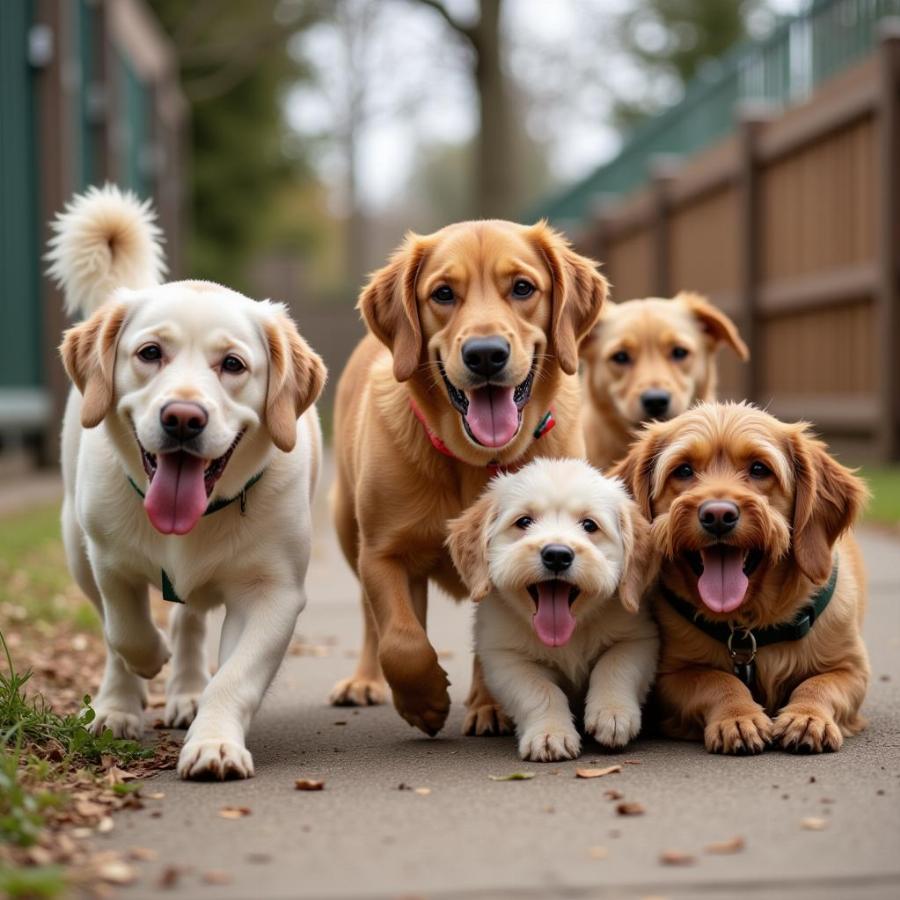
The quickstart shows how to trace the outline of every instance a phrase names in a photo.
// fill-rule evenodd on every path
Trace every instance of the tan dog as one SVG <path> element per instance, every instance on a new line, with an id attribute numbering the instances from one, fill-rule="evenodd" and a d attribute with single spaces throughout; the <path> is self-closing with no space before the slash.
<path id="1" fill-rule="evenodd" d="M 338 386 L 334 429 L 338 468 L 333 498 L 336 526 L 345 555 L 358 574 L 363 589 L 366 629 L 363 651 L 355 674 L 334 687 L 332 703 L 361 705 L 384 702 L 382 670 L 392 690 L 395 707 L 407 721 L 432 735 L 442 727 L 449 709 L 446 676 L 425 633 L 427 583 L 430 579 L 457 598 L 467 593 L 444 547 L 448 520 L 458 515 L 476 498 L 496 469 L 521 466 L 535 455 L 584 456 L 577 371 L 579 343 L 595 323 L 608 288 L 593 262 L 574 253 L 564 239 L 542 223 L 528 228 L 499 220 L 455 224 L 427 237 L 411 235 L 362 292 L 359 306 L 371 333 L 354 351 Z M 466 732 L 502 731 L 508 727 L 483 684 L 477 664 L 465 725 Z M 556 428 L 547 432 L 547 413 L 555 418 Z"/>
<path id="2" fill-rule="evenodd" d="M 663 638 L 658 683 L 664 729 L 670 736 L 704 740 L 709 752 L 757 753 L 773 740 L 788 751 L 816 752 L 836 750 L 865 724 L 859 713 L 869 679 L 869 664 L 860 631 L 865 602 L 865 577 L 856 543 L 848 532 L 868 494 L 862 481 L 831 457 L 805 424 L 786 424 L 747 404 L 702 404 L 670 422 L 650 424 L 616 471 L 626 479 L 645 515 L 652 518 L 652 533 L 666 555 L 654 603 Z"/>
<path id="3" fill-rule="evenodd" d="M 684 411 L 696 402 L 716 399 L 716 353 L 726 343 L 743 361 L 749 358 L 748 350 L 732 320 L 698 294 L 681 292 L 673 299 L 653 298 L 606 305 L 596 328 L 582 345 L 581 354 L 586 363 L 585 433 L 588 457 L 593 465 L 603 469 L 623 457 L 643 422 L 670 419 Z"/>

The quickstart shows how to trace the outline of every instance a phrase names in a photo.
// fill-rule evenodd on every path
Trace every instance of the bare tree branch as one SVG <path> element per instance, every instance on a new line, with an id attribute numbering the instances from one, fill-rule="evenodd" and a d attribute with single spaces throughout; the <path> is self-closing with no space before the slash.
<path id="1" fill-rule="evenodd" d="M 441 0 L 415 0 L 421 5 L 429 8 L 438 13 L 451 28 L 470 42 L 472 46 L 477 48 L 477 33 L 475 28 L 466 25 L 458 20 L 447 8 Z"/>

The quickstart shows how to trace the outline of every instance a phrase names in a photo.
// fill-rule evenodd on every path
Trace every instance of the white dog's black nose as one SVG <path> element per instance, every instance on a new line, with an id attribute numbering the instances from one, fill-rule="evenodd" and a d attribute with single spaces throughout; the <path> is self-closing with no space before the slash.
<path id="1" fill-rule="evenodd" d="M 554 573 L 558 573 L 567 570 L 571 565 L 574 560 L 574 552 L 570 547 L 560 544 L 547 544 L 541 550 L 541 559 L 546 568 Z"/>
<path id="2" fill-rule="evenodd" d="M 203 431 L 208 422 L 208 415 L 205 409 L 197 403 L 185 401 L 170 401 L 163 406 L 160 412 L 160 422 L 165 432 L 170 436 L 180 441 L 185 441 L 196 437 Z"/>
<path id="3" fill-rule="evenodd" d="M 701 504 L 698 511 L 699 520 L 704 530 L 717 537 L 721 537 L 733 530 L 740 519 L 740 509 L 735 503 L 725 500 L 711 500 Z"/>
<path id="4" fill-rule="evenodd" d="M 473 338 L 465 342 L 462 349 L 463 362 L 470 371 L 487 379 L 500 373 L 508 362 L 510 355 L 510 345 L 504 338 L 497 336 L 479 338 Z"/>
<path id="5" fill-rule="evenodd" d="M 668 412 L 671 399 L 671 394 L 665 390 L 657 389 L 651 389 L 642 393 L 640 397 L 641 403 L 647 415 L 651 418 L 658 419 L 666 416 Z"/>

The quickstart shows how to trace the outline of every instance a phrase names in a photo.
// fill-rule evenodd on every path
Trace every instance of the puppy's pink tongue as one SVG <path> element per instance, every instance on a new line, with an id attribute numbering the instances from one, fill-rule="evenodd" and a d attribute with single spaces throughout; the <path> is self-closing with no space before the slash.
<path id="1" fill-rule="evenodd" d="M 157 469 L 145 496 L 144 507 L 153 526 L 163 534 L 184 534 L 192 530 L 207 507 L 207 498 L 204 479 L 205 460 L 182 451 L 157 455 Z"/>
<path id="2" fill-rule="evenodd" d="M 514 398 L 514 388 L 489 385 L 466 393 L 469 405 L 465 417 L 466 422 L 472 434 L 478 442 L 487 447 L 502 447 L 511 441 L 516 434 L 519 426 L 518 410 Z"/>
<path id="3" fill-rule="evenodd" d="M 744 553 L 741 549 L 725 545 L 715 545 L 701 551 L 704 570 L 698 581 L 698 588 L 701 598 L 707 607 L 716 613 L 726 613 L 737 609 L 743 601 L 748 585 L 748 578 L 743 570 Z"/>
<path id="4" fill-rule="evenodd" d="M 571 589 L 571 585 L 558 581 L 550 581 L 537 584 L 538 608 L 533 617 L 533 626 L 538 637 L 545 645 L 553 647 L 565 645 L 573 635 L 577 620 L 572 616 L 568 600 Z"/>

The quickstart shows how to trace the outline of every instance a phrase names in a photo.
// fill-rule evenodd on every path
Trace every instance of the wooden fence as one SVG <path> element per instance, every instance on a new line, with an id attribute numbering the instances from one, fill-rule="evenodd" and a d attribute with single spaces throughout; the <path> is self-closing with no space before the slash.
<path id="1" fill-rule="evenodd" d="M 900 30 L 888 19 L 877 51 L 863 62 L 824 83 L 808 102 L 780 113 L 743 109 L 731 136 L 680 163 L 660 158 L 651 184 L 601 212 L 576 238 L 583 249 L 604 262 L 616 299 L 671 295 L 681 288 L 702 291 L 737 321 L 751 349 L 751 363 L 745 367 L 722 354 L 722 395 L 755 400 L 782 418 L 811 420 L 832 443 L 858 459 L 897 460 L 900 456 L 900 294 L 897 275 L 900 256 Z"/>

